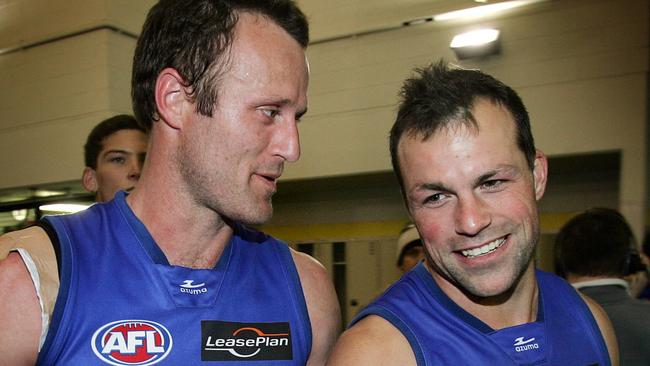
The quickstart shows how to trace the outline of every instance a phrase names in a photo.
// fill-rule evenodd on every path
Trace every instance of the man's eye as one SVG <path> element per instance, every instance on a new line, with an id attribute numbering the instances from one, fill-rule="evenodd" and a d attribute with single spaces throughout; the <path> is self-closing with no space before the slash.
<path id="1" fill-rule="evenodd" d="M 436 193 L 425 198 L 424 203 L 425 204 L 435 204 L 439 203 L 444 199 L 445 195 L 441 193 Z"/>
<path id="2" fill-rule="evenodd" d="M 267 116 L 269 118 L 273 118 L 278 115 L 279 111 L 277 109 L 263 108 L 265 109 L 261 109 L 261 112 Z"/>
<path id="3" fill-rule="evenodd" d="M 498 189 L 503 185 L 504 181 L 502 180 L 489 180 L 482 183 L 482 187 L 488 190 L 494 190 Z"/>
<path id="4" fill-rule="evenodd" d="M 117 157 L 113 157 L 109 159 L 109 162 L 114 163 L 121 164 L 125 163 L 126 159 L 124 157 L 118 156 Z"/>

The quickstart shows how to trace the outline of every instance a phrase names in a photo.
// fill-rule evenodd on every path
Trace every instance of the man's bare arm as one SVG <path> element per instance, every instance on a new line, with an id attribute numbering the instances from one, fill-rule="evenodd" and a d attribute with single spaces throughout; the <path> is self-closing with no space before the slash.
<path id="1" fill-rule="evenodd" d="M 332 282 L 323 266 L 312 257 L 292 250 L 292 254 L 297 267 L 308 309 L 312 332 L 312 343 L 311 352 L 307 364 L 309 366 L 323 366 L 340 332 L 341 322 L 339 305 Z"/>
<path id="2" fill-rule="evenodd" d="M 619 353 L 617 341 L 612 325 L 605 311 L 592 299 L 581 294 L 582 298 L 584 299 L 591 311 L 599 327 L 605 341 L 609 353 L 611 364 L 614 366 L 619 366 Z"/>
<path id="3" fill-rule="evenodd" d="M 0 261 L 0 365 L 12 365 L 19 366 L 35 364 L 37 357 L 41 331 L 41 311 L 35 288 L 29 273 L 22 259 L 18 253 L 12 252 L 4 259 Z"/>
<path id="4" fill-rule="evenodd" d="M 369 365 L 378 366 L 416 366 L 415 356 L 407 340 L 397 328 L 381 317 L 371 315 L 361 320 L 351 328 L 345 331 L 337 342 L 327 363 L 328 366 Z"/>

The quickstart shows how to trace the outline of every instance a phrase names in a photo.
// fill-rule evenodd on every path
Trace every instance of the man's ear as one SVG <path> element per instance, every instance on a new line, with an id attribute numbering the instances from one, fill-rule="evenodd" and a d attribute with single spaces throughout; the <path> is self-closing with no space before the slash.
<path id="1" fill-rule="evenodd" d="M 547 182 L 548 162 L 546 156 L 540 151 L 536 149 L 536 153 L 534 163 L 533 174 L 535 194 L 536 200 L 540 200 L 544 194 Z"/>
<path id="2" fill-rule="evenodd" d="M 98 189 L 98 187 L 95 170 L 89 167 L 85 167 L 82 174 L 82 184 L 85 190 L 86 190 L 92 193 L 96 193 Z"/>
<path id="3" fill-rule="evenodd" d="M 187 96 L 184 84 L 184 80 L 176 70 L 172 68 L 166 68 L 160 72 L 156 81 L 155 92 L 155 96 L 158 115 L 161 121 L 174 129 L 178 129 L 182 128 L 183 117 L 183 113 L 187 111 L 191 106 Z"/>

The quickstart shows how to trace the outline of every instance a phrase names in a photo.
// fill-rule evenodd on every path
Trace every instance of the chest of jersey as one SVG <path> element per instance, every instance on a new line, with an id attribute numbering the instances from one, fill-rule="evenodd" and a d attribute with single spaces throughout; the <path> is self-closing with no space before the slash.
<path id="1" fill-rule="evenodd" d="M 538 319 L 534 322 L 497 330 L 492 329 L 451 301 L 437 286 L 423 266 L 419 265 L 416 269 L 401 280 L 384 295 L 360 314 L 361 317 L 371 314 L 382 316 L 402 332 L 409 342 L 417 360 L 418 366 L 433 365 L 525 365 L 602 366 L 609 365 L 608 353 L 601 335 L 589 310 L 570 286 L 542 272 L 537 273 L 540 296 Z"/>
<path id="2" fill-rule="evenodd" d="M 192 365 L 205 363 L 231 365 L 303 365 L 308 357 L 311 341 L 311 331 L 298 277 L 286 245 L 256 232 L 246 232 L 243 227 L 223 253 L 217 265 L 211 269 L 197 270 L 169 265 L 142 226 L 133 223 L 134 217 L 121 217 L 123 208 L 114 207 L 93 217 L 51 220 L 59 235 L 62 261 L 61 288 L 48 338 L 39 359 L 41 364 L 92 365 L 151 365 L 155 364 Z"/>

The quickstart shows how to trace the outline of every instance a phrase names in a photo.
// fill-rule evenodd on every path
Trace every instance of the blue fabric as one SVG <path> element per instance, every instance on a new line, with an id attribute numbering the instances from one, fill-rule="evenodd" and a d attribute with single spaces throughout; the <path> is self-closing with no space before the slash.
<path id="1" fill-rule="evenodd" d="M 384 318 L 401 331 L 410 344 L 415 355 L 418 366 L 447 365 L 461 366 L 466 365 L 560 365 L 567 366 L 610 365 L 608 353 L 603 338 L 589 309 L 572 287 L 556 276 L 540 271 L 536 272 L 540 293 L 536 322 L 495 330 L 454 303 L 437 285 L 421 262 L 415 269 L 404 276 L 380 297 L 359 313 L 352 322 L 351 326 L 368 315 L 377 315 Z"/>
<path id="2" fill-rule="evenodd" d="M 296 268 L 287 244 L 237 224 L 232 240 L 213 269 L 192 269 L 170 265 L 162 252 L 146 229 L 129 208 L 123 192 L 117 194 L 115 200 L 105 204 L 98 204 L 79 214 L 45 218 L 55 229 L 61 244 L 61 285 L 47 339 L 39 356 L 38 365 L 150 365 L 158 363 L 165 365 L 304 365 L 311 350 L 311 328 L 305 302 Z M 276 356 L 281 348 L 288 356 Z M 214 357 L 228 361 L 215 361 Z"/>

